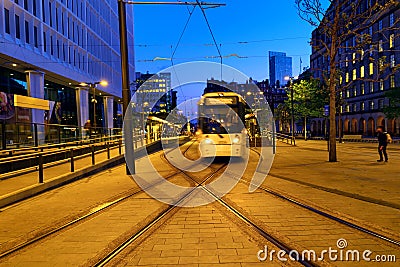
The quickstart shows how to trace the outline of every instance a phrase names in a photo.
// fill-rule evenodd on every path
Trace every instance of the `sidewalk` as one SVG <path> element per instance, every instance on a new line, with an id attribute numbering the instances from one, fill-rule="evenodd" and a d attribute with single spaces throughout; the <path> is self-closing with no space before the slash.
<path id="1" fill-rule="evenodd" d="M 327 142 L 323 141 L 311 141 L 297 140 L 295 147 L 278 142 L 277 153 L 272 167 L 264 185 L 278 191 L 284 192 L 303 202 L 307 201 L 314 206 L 319 206 L 330 212 L 338 214 L 353 220 L 376 228 L 397 236 L 400 231 L 400 176 L 400 145 L 391 143 L 388 147 L 389 163 L 377 162 L 378 157 L 377 144 L 359 143 L 337 143 L 338 162 L 328 162 Z"/>

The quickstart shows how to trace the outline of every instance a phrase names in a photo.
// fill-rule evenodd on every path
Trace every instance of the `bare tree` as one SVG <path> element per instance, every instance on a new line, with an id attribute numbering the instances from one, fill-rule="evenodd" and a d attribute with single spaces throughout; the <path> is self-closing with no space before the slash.
<path id="1" fill-rule="evenodd" d="M 374 37 L 370 27 L 379 22 L 382 16 L 394 9 L 399 8 L 399 0 L 329 0 L 330 4 L 328 8 L 324 8 L 321 0 L 295 0 L 299 16 L 310 24 L 316 27 L 312 41 L 313 51 L 319 53 L 326 62 L 320 70 L 320 77 L 322 81 L 329 93 L 329 126 L 329 162 L 337 162 L 336 139 L 336 128 L 337 94 L 341 94 L 357 80 L 370 80 L 379 81 L 389 76 L 389 74 L 398 70 L 398 65 L 394 67 L 386 63 L 387 59 L 379 55 L 375 58 L 371 56 L 374 51 L 382 52 L 383 42 L 391 42 L 392 35 L 385 37 L 378 41 Z M 355 68 L 351 73 L 345 70 L 349 63 L 354 64 L 358 61 L 364 61 L 369 54 L 369 60 L 377 70 L 373 76 L 366 77 L 365 72 L 367 72 L 365 67 L 361 70 L 359 76 Z M 398 20 L 391 25 L 397 36 L 399 32 L 394 30 L 398 25 Z M 383 35 L 385 31 L 379 28 Z M 390 71 L 387 70 L 391 67 Z"/>

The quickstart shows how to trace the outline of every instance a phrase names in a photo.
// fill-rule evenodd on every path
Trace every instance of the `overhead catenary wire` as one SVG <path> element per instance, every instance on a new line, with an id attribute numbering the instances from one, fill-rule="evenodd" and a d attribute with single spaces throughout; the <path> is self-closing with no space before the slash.
<path id="1" fill-rule="evenodd" d="M 205 11 L 202 5 L 199 1 L 200 0 L 196 0 L 201 10 L 206 23 L 211 35 L 215 46 L 218 52 L 220 58 L 221 70 L 221 82 L 223 79 L 223 72 L 222 74 L 223 66 L 223 58 L 220 49 L 217 44 L 216 39 L 210 24 Z"/>

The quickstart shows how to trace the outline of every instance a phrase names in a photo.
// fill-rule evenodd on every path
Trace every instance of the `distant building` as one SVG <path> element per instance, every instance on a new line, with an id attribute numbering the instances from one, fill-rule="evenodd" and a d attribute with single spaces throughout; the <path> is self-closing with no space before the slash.
<path id="1" fill-rule="evenodd" d="M 360 33 L 371 38 L 371 45 L 357 45 L 359 36 L 349 36 L 348 40 L 345 40 L 340 49 L 338 60 L 342 83 L 338 95 L 338 99 L 341 103 L 337 113 L 337 134 L 341 130 L 340 134 L 357 134 L 367 136 L 374 136 L 376 127 L 383 126 L 392 134 L 399 135 L 399 119 L 387 119 L 383 111 L 384 106 L 389 105 L 389 100 L 385 95 L 385 91 L 400 87 L 400 74 L 399 70 L 400 54 L 400 40 L 399 36 L 400 18 L 400 10 L 398 5 L 393 9 L 389 9 L 375 17 L 372 24 L 360 28 L 365 29 Z M 325 82 L 323 77 L 329 75 L 329 58 L 326 54 L 325 48 L 321 45 L 321 40 L 326 40 L 318 28 L 312 32 L 312 41 L 313 51 L 310 59 L 312 76 Z M 322 135 L 325 131 L 324 118 L 313 119 L 311 129 L 314 134 Z M 375 2 L 364 1 L 366 4 Z M 368 8 L 364 4 L 361 8 Z M 349 5 L 343 9 L 350 9 Z"/>
<path id="2" fill-rule="evenodd" d="M 284 104 L 288 97 L 287 93 L 286 88 L 280 87 L 281 88 L 272 87 L 270 84 L 268 79 L 256 83 L 259 88 L 263 93 L 264 96 L 267 101 L 274 116 L 276 121 L 276 130 L 279 131 L 285 131 L 285 129 L 286 125 L 285 125 L 280 121 L 279 120 L 279 116 L 276 115 L 279 105 L 280 105 Z"/>
<path id="3" fill-rule="evenodd" d="M 170 113 L 177 105 L 177 92 L 171 89 L 171 73 L 149 74 L 150 73 L 143 74 L 137 71 L 136 76 L 136 93 L 137 106 L 140 112 L 163 113 Z M 151 103 L 155 104 L 150 108 Z"/>
<path id="4" fill-rule="evenodd" d="M 286 53 L 280 52 L 269 51 L 269 59 L 270 85 L 274 87 L 279 87 L 283 86 L 288 82 L 284 80 L 286 76 L 292 77 L 292 58 L 286 56 Z"/>

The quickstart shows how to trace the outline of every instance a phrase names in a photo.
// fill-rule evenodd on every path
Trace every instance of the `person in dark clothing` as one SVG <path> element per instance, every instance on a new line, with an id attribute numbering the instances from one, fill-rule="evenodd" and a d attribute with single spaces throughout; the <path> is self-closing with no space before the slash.
<path id="1" fill-rule="evenodd" d="M 376 161 L 381 162 L 383 162 L 383 156 L 385 160 L 385 162 L 388 162 L 387 147 L 388 141 L 387 134 L 383 131 L 383 127 L 379 126 L 376 131 L 377 131 L 377 136 L 379 144 L 378 145 L 378 151 L 380 158 L 380 159 Z"/>

